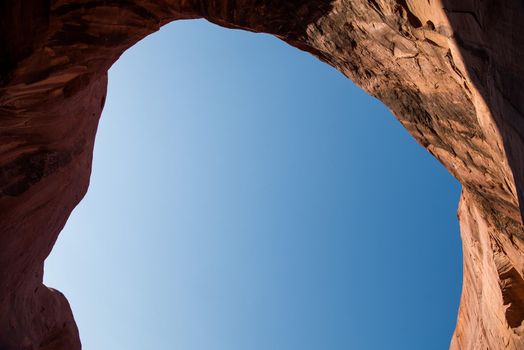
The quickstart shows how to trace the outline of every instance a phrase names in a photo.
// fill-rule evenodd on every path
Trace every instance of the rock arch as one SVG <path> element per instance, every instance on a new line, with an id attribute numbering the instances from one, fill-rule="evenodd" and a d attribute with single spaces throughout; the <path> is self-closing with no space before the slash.
<path id="1" fill-rule="evenodd" d="M 216 0 L 128 0 L 6 0 L 1 4 L 0 41 L 0 139 L 0 232 L 0 349 L 80 349 L 80 343 L 76 326 L 67 301 L 60 293 L 42 285 L 43 263 L 74 206 L 81 200 L 88 187 L 94 138 L 105 99 L 108 69 L 127 48 L 170 21 L 203 17 L 222 26 L 272 34 L 294 46 L 311 53 L 339 70 L 367 92 L 383 101 L 421 145 L 438 158 L 463 185 L 459 213 L 464 250 L 464 284 L 456 331 L 451 342 L 452 349 L 518 349 L 524 347 L 524 232 L 519 202 L 522 198 L 524 173 L 523 151 L 524 69 L 521 64 L 524 5 L 517 0 L 506 1 L 503 8 L 497 1 L 466 0 L 458 4 L 450 0 L 302 0 Z"/>

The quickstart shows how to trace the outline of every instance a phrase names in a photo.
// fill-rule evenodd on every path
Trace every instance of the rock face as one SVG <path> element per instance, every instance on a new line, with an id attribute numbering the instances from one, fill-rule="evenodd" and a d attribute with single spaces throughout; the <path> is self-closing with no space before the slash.
<path id="1" fill-rule="evenodd" d="M 524 349 L 524 234 L 521 203 L 524 193 L 524 42 L 524 3 L 520 0 L 333 0 L 138 0 L 134 1 L 98 0 L 4 0 L 0 5 L 0 139 L 0 219 L 0 349 L 75 350 L 81 347 L 78 332 L 67 301 L 60 293 L 42 285 L 43 263 L 74 206 L 80 201 L 88 188 L 94 138 L 105 99 L 108 69 L 127 48 L 170 21 L 203 17 L 222 26 L 270 33 L 334 66 L 368 93 L 382 100 L 419 143 L 443 163 L 463 185 L 459 213 L 464 249 L 464 283 L 457 325 L 451 344 L 451 349 Z"/>

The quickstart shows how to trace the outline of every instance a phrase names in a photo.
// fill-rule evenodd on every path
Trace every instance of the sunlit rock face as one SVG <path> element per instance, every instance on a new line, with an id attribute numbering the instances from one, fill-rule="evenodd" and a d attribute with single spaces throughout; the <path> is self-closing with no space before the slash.
<path id="1" fill-rule="evenodd" d="M 75 350 L 81 347 L 77 329 L 67 301 L 60 293 L 42 285 L 43 263 L 71 211 L 88 189 L 95 132 L 105 99 L 108 69 L 127 48 L 170 21 L 202 17 L 223 26 L 273 34 L 335 67 L 367 92 L 383 101 L 418 142 L 439 160 L 464 186 L 459 212 L 464 250 L 464 283 L 457 325 L 451 344 L 452 349 L 524 349 L 524 230 L 519 202 L 523 197 L 524 175 L 524 40 L 524 3 L 520 0 L 465 0 L 461 1 L 443 0 L 239 0 L 235 1 L 183 0 L 94 1 L 84 0 L 5 0 L 0 3 L 0 51 L 0 219 L 0 349 Z"/>

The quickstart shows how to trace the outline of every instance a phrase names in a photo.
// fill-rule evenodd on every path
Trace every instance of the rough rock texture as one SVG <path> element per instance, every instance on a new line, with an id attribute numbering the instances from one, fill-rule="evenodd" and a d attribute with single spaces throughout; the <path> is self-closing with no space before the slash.
<path id="1" fill-rule="evenodd" d="M 438 158 L 464 186 L 459 212 L 464 249 L 464 285 L 456 331 L 451 342 L 452 349 L 524 349 L 524 232 L 519 201 L 523 199 L 524 175 L 524 65 L 520 63 L 524 56 L 524 3 L 520 0 L 315 0 L 10 0 L 0 2 L 0 247 L 0 349 L 67 350 L 81 349 L 78 332 L 66 298 L 41 284 L 43 263 L 71 211 L 87 190 L 97 123 L 104 104 L 108 69 L 128 47 L 172 20 L 203 17 L 222 26 L 271 33 L 300 49 L 308 51 L 339 70 L 370 94 L 382 100 L 423 147 Z"/>

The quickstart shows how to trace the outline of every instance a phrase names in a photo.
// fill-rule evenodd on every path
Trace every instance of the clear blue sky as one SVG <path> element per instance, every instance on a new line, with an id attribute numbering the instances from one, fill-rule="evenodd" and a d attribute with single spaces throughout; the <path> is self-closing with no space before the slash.
<path id="1" fill-rule="evenodd" d="M 456 214 L 460 186 L 426 150 L 419 146 L 380 102 L 366 95 L 335 69 L 271 36 L 219 28 L 204 21 L 173 22 L 128 50 L 110 70 L 109 93 L 97 136 L 90 191 L 73 213 L 45 266 L 45 283 L 64 292 L 72 304 L 85 350 L 236 350 L 447 349 L 455 323 L 462 278 L 460 237 Z"/>

